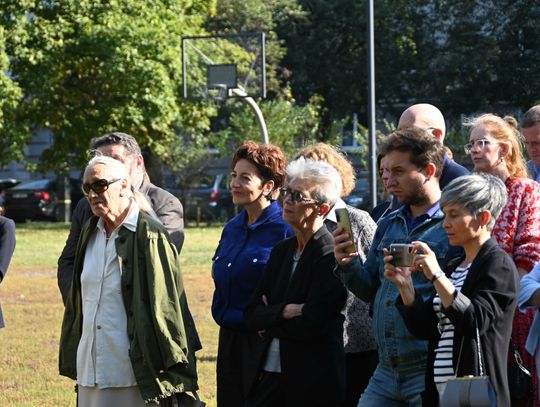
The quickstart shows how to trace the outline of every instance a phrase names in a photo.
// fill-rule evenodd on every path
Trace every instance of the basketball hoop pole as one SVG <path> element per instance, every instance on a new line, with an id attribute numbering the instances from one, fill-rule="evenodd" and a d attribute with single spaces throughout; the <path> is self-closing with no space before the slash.
<path id="1" fill-rule="evenodd" d="M 251 97 L 247 96 L 246 92 L 239 88 L 230 89 L 230 92 L 235 94 L 235 95 L 240 97 L 240 99 L 245 101 L 251 108 L 255 114 L 259 127 L 261 135 L 263 139 L 264 144 L 269 144 L 269 138 L 266 124 L 261 110 L 255 100 Z"/>

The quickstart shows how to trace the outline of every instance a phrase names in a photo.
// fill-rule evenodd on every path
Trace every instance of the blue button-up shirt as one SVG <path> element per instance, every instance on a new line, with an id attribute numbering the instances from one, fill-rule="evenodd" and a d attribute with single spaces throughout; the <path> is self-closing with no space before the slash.
<path id="1" fill-rule="evenodd" d="M 279 241 L 291 236 L 293 232 L 289 225 L 282 218 L 282 211 L 279 202 L 275 201 L 267 207 L 253 224 L 248 225 L 248 217 L 246 211 L 242 211 L 225 226 L 217 249 L 213 258 L 212 275 L 214 280 L 215 288 L 212 305 L 212 314 L 215 321 L 221 326 L 233 329 L 246 330 L 243 314 L 254 290 L 259 282 L 268 260 L 272 249 Z"/>
<path id="2" fill-rule="evenodd" d="M 379 352 L 379 360 L 382 365 L 402 371 L 406 371 L 412 369 L 424 369 L 427 361 L 427 342 L 413 337 L 407 329 L 405 324 L 395 306 L 395 302 L 399 292 L 395 285 L 384 277 L 383 248 L 387 248 L 393 243 L 408 243 L 416 240 L 425 242 L 435 253 L 441 268 L 445 267 L 450 247 L 447 236 L 442 227 L 443 214 L 440 208 L 431 208 L 424 216 L 416 218 L 414 225 L 406 208 L 402 207 L 380 221 L 371 247 L 366 260 L 362 265 L 358 258 L 346 266 L 338 267 L 338 275 L 350 291 L 366 302 L 373 302 L 373 329 Z M 435 292 L 432 283 L 426 279 L 423 273 L 414 273 L 412 277 L 415 290 L 427 300 Z M 409 224 L 413 225 L 412 229 L 407 228 Z"/>

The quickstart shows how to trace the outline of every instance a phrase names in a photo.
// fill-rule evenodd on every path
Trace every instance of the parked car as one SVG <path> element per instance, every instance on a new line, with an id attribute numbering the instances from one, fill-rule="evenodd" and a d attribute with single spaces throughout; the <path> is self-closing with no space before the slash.
<path id="1" fill-rule="evenodd" d="M 370 195 L 369 178 L 357 178 L 355 187 L 348 196 L 342 198 L 349 205 L 363 210 L 370 211 L 370 203 L 371 199 Z"/>
<path id="2" fill-rule="evenodd" d="M 196 186 L 184 191 L 183 197 L 186 209 L 186 217 L 191 220 L 204 220 L 208 222 L 215 221 L 225 222 L 234 216 L 236 212 L 236 208 L 232 201 L 232 195 L 229 186 L 230 177 L 226 174 L 222 173 L 212 176 L 206 176 L 201 179 Z"/>
<path id="3" fill-rule="evenodd" d="M 59 219 L 59 205 L 57 195 L 57 182 L 55 178 L 50 178 L 24 182 L 19 184 L 5 191 L 5 196 L 6 216 L 17 221 L 32 220 L 55 220 Z M 77 203 L 83 196 L 81 188 L 81 180 L 72 178 L 70 180 L 71 206 L 72 212 Z"/>
<path id="4" fill-rule="evenodd" d="M 20 183 L 21 182 L 13 178 L 8 178 L 6 179 L 0 179 L 0 215 L 4 215 L 5 213 L 5 190 L 13 187 Z"/>
<path id="5" fill-rule="evenodd" d="M 173 176 L 164 176 L 165 188 L 178 197 L 181 201 L 184 208 L 184 217 L 186 221 L 200 221 L 211 222 L 216 221 L 225 222 L 231 218 L 236 214 L 236 209 L 232 201 L 232 195 L 229 186 L 230 177 L 226 173 L 222 173 L 215 175 L 202 175 L 190 188 L 182 189 L 176 187 Z"/>

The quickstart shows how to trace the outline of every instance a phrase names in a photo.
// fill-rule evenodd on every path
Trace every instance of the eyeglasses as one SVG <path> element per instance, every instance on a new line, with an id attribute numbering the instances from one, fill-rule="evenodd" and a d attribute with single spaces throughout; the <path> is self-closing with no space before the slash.
<path id="1" fill-rule="evenodd" d="M 100 179 L 92 183 L 85 183 L 82 185 L 82 189 L 84 194 L 87 195 L 89 194 L 91 190 L 97 194 L 99 195 L 107 190 L 108 190 L 109 186 L 114 183 L 120 180 L 122 178 L 118 178 L 116 179 L 110 180 L 110 181 L 106 179 Z"/>
<path id="2" fill-rule="evenodd" d="M 482 148 L 483 149 L 488 145 L 492 144 L 489 140 L 485 139 L 481 139 L 477 140 L 473 141 L 475 142 L 470 142 L 464 145 L 463 147 L 466 154 L 470 154 L 473 148 L 478 147 Z"/>
<path id="3" fill-rule="evenodd" d="M 280 189 L 281 194 L 284 200 L 289 195 L 292 201 L 292 202 L 297 203 L 320 203 L 319 202 L 313 199 L 309 199 L 304 197 L 300 191 L 296 191 L 286 187 Z"/>

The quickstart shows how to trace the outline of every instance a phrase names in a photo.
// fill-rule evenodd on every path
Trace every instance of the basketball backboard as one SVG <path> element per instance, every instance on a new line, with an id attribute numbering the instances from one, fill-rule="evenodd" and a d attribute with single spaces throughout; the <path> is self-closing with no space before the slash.
<path id="1" fill-rule="evenodd" d="M 266 94 L 265 39 L 264 33 L 244 33 L 239 34 L 187 37 L 182 38 L 183 90 L 183 97 L 192 100 L 221 100 L 231 97 L 242 97 L 265 98 Z"/>

